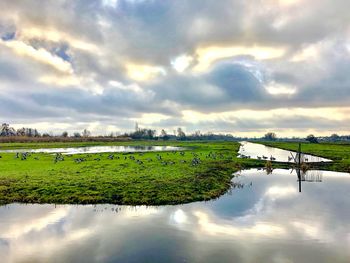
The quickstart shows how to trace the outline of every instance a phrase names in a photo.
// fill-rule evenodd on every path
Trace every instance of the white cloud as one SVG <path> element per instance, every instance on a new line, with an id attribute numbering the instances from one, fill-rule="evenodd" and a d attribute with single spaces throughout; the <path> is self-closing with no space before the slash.
<path id="1" fill-rule="evenodd" d="M 36 49 L 30 45 L 20 41 L 15 40 L 9 41 L 4 41 L 0 40 L 0 45 L 1 45 L 10 49 L 17 55 L 32 59 L 40 63 L 48 65 L 63 73 L 68 74 L 73 74 L 73 69 L 70 63 L 57 56 L 54 55 L 42 48 Z"/>
<path id="2" fill-rule="evenodd" d="M 292 95 L 296 93 L 296 87 L 289 85 L 285 84 L 281 84 L 273 82 L 271 82 L 265 87 L 268 92 L 273 95 Z"/>
<path id="3" fill-rule="evenodd" d="M 186 55 L 182 55 L 175 58 L 175 59 L 171 61 L 171 64 L 175 70 L 181 73 L 182 72 L 186 70 L 190 65 L 193 60 L 193 57 Z"/>
<path id="4" fill-rule="evenodd" d="M 127 64 L 126 65 L 127 73 L 130 78 L 134 80 L 142 82 L 151 80 L 157 78 L 158 76 L 162 76 L 166 75 L 166 72 L 164 68 L 157 66 L 146 65 L 142 65 L 130 63 L 129 63 Z"/>
<path id="5" fill-rule="evenodd" d="M 207 70 L 213 63 L 221 59 L 223 59 L 238 56 L 253 56 L 255 59 L 260 60 L 273 59 L 278 58 L 283 56 L 285 52 L 285 49 L 280 47 L 275 47 L 253 46 L 234 46 L 226 47 L 214 46 L 209 47 L 199 48 L 196 51 L 198 64 L 194 68 L 195 72 L 196 71 L 202 72 Z"/>

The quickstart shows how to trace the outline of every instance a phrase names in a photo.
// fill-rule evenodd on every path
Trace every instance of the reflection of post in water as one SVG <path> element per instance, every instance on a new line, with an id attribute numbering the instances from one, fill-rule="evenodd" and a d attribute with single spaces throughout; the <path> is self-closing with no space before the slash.
<path id="1" fill-rule="evenodd" d="M 296 169 L 297 173 L 299 186 L 299 192 L 301 192 L 301 172 L 300 168 L 298 168 Z"/>
<path id="2" fill-rule="evenodd" d="M 301 148 L 301 144 L 300 142 L 298 146 L 298 150 L 295 157 L 292 152 L 291 154 L 296 164 L 296 170 L 298 179 L 299 187 L 299 192 L 301 192 L 301 185 L 302 177 L 301 173 L 302 167 L 302 161 Z M 303 172 L 305 170 L 306 170 L 304 166 Z"/>
<path id="3" fill-rule="evenodd" d="M 322 172 L 318 172 L 316 171 L 312 172 L 308 172 L 309 167 L 308 166 L 303 160 L 302 154 L 301 151 L 301 145 L 299 142 L 298 151 L 295 156 L 295 158 L 291 152 L 291 154 L 294 160 L 296 165 L 296 169 L 298 180 L 299 188 L 299 192 L 301 192 L 302 188 L 301 182 L 303 181 L 310 182 L 322 182 Z"/>

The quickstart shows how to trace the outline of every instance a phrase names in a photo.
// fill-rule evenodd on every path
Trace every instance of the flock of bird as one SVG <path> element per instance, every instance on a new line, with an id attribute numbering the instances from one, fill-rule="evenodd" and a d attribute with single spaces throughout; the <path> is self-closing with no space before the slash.
<path id="1" fill-rule="evenodd" d="M 263 155 L 261 156 L 260 156 L 255 157 L 259 160 L 265 160 L 276 161 L 276 159 L 275 157 L 271 155 L 270 157 Z M 242 153 L 238 156 L 241 158 L 246 159 L 250 159 L 251 157 L 250 155 L 246 155 Z M 292 156 L 288 156 L 288 162 L 295 161 L 296 157 Z M 307 162 L 310 160 L 307 157 L 303 157 L 303 162 Z M 242 147 L 241 151 L 243 152 L 246 150 Z"/>
<path id="2" fill-rule="evenodd" d="M 161 154 L 157 152 L 156 159 L 161 162 L 162 166 L 168 165 L 172 165 L 176 163 L 174 161 L 164 160 Z M 16 159 L 25 160 L 32 155 L 30 152 L 18 152 L 14 155 Z M 191 152 L 193 158 L 190 164 L 194 166 L 201 164 L 201 160 L 199 154 L 195 153 L 196 152 Z M 124 152 L 124 160 L 129 159 L 140 165 L 144 165 L 144 161 L 136 158 L 134 154 L 131 154 L 127 157 Z M 207 159 L 224 159 L 224 155 L 220 153 L 221 154 L 212 153 L 214 152 L 210 152 L 204 157 Z M 84 157 L 74 158 L 74 163 L 81 163 L 88 160 L 86 159 L 93 156 L 90 154 L 88 154 Z M 54 163 L 60 162 L 65 160 L 63 153 L 56 153 L 54 159 Z M 267 160 L 274 161 L 277 159 L 271 155 L 270 157 L 264 155 L 260 156 L 256 156 L 258 160 Z M 106 159 L 112 160 L 121 158 L 118 154 L 109 154 Z M 242 153 L 238 157 L 245 159 L 250 159 L 251 157 L 250 155 L 246 155 Z M 184 151 L 176 152 L 178 151 L 172 151 L 173 155 L 178 153 L 182 156 L 186 156 Z M 100 161 L 103 156 L 102 154 L 99 154 L 99 157 L 94 158 L 95 161 Z M 294 158 L 288 155 L 288 162 L 292 162 Z M 146 161 L 151 162 L 154 160 L 151 158 L 147 158 Z M 180 163 L 187 163 L 187 160 L 180 160 Z M 308 158 L 303 158 L 303 161 L 308 162 Z M 139 153 L 139 156 L 143 156 L 145 153 Z M 38 157 L 34 157 L 34 159 L 38 160 Z M 165 153 L 168 157 L 169 152 Z M 200 153 L 201 156 L 204 153 Z M 241 150 L 244 151 L 244 148 Z M 2 158 L 1 154 L 0 158 Z"/>
<path id="3" fill-rule="evenodd" d="M 263 155 L 261 156 L 260 156 L 255 157 L 259 160 L 266 160 L 275 161 L 276 159 L 275 157 L 271 155 L 270 157 Z M 251 157 L 250 155 L 246 155 L 242 153 L 238 156 L 241 158 L 246 159 L 250 159 Z M 241 151 L 244 152 L 245 150 L 243 146 L 242 145 Z"/>
<path id="4" fill-rule="evenodd" d="M 134 162 L 139 165 L 143 165 L 145 161 L 146 162 L 150 162 L 157 161 L 163 166 L 172 165 L 176 164 L 176 160 L 169 160 L 169 156 L 172 154 L 174 155 L 179 154 L 182 158 L 187 154 L 193 155 L 191 156 L 193 157 L 189 160 L 182 159 L 178 161 L 182 164 L 188 163 L 193 166 L 199 166 L 202 162 L 201 158 L 205 157 L 207 159 L 225 159 L 224 155 L 220 153 L 209 152 L 208 154 L 191 152 L 179 151 L 171 151 L 173 152 L 156 153 L 155 159 L 149 158 L 141 160 L 138 156 L 142 157 L 145 153 L 140 153 L 136 154 L 126 153 L 119 154 L 113 153 L 107 155 L 107 160 L 118 160 L 122 158 L 124 160 L 130 160 Z M 73 158 L 73 161 L 78 164 L 86 161 L 90 158 L 95 156 L 94 161 L 101 161 L 106 156 L 101 153 L 97 155 L 89 154 L 84 156 L 78 157 Z M 54 153 L 53 163 L 63 162 L 70 155 L 64 155 L 61 153 Z M 26 160 L 32 155 L 30 152 L 17 152 L 14 157 L 15 159 Z M 39 160 L 39 158 L 34 155 L 34 159 Z"/>

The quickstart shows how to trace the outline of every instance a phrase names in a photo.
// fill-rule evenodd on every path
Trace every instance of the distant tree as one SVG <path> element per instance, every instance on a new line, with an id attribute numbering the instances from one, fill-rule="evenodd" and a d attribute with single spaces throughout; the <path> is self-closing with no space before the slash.
<path id="1" fill-rule="evenodd" d="M 16 134 L 18 136 L 26 136 L 26 129 L 24 128 L 19 128 L 21 129 L 17 129 Z"/>
<path id="2" fill-rule="evenodd" d="M 202 135 L 200 130 L 196 131 L 195 131 L 193 135 L 194 138 L 196 139 L 200 139 L 200 138 Z"/>
<path id="3" fill-rule="evenodd" d="M 156 134 L 156 130 L 148 129 L 146 131 L 146 137 L 149 139 L 153 139 L 154 138 Z"/>
<path id="4" fill-rule="evenodd" d="M 19 136 L 34 137 L 38 137 L 40 136 L 39 132 L 35 129 L 31 128 L 23 128 L 25 127 L 21 128 L 16 131 L 16 135 Z"/>
<path id="5" fill-rule="evenodd" d="M 42 135 L 36 130 L 38 129 L 34 129 L 34 135 L 35 137 L 39 137 Z"/>
<path id="6" fill-rule="evenodd" d="M 89 137 L 91 134 L 91 132 L 86 129 L 84 129 L 82 133 L 82 136 L 85 137 Z"/>
<path id="7" fill-rule="evenodd" d="M 50 137 L 50 134 L 48 133 L 44 133 L 43 132 L 42 137 Z"/>
<path id="8" fill-rule="evenodd" d="M 273 141 L 277 139 L 277 137 L 276 133 L 272 132 L 268 132 L 270 133 L 266 133 L 263 138 L 266 140 L 270 140 Z"/>
<path id="9" fill-rule="evenodd" d="M 68 133 L 69 132 L 65 131 L 62 133 L 62 137 L 66 137 L 64 138 L 68 137 Z"/>
<path id="10" fill-rule="evenodd" d="M 16 130 L 15 132 L 14 128 L 10 127 L 10 125 L 6 123 L 4 123 L 1 125 L 0 132 L 0 136 L 16 136 Z"/>
<path id="11" fill-rule="evenodd" d="M 186 135 L 180 126 L 177 130 L 177 136 L 180 140 L 184 140 L 186 137 Z"/>
<path id="12" fill-rule="evenodd" d="M 160 137 L 164 140 L 169 140 L 170 137 L 169 136 L 163 128 L 161 131 L 161 133 Z"/>
<path id="13" fill-rule="evenodd" d="M 76 138 L 80 138 L 81 136 L 82 135 L 78 132 L 76 132 L 72 135 Z"/>
<path id="14" fill-rule="evenodd" d="M 337 134 L 333 134 L 330 136 L 330 140 L 332 141 L 336 141 L 340 140 L 340 136 Z"/>
<path id="15" fill-rule="evenodd" d="M 147 129 L 141 129 L 139 128 L 138 130 L 129 134 L 130 137 L 134 139 L 153 139 L 155 137 L 156 131 L 157 130 Z"/>
<path id="16" fill-rule="evenodd" d="M 312 134 L 311 134 L 306 137 L 306 141 L 310 142 L 311 143 L 318 143 L 318 141 L 317 137 L 316 137 Z"/>

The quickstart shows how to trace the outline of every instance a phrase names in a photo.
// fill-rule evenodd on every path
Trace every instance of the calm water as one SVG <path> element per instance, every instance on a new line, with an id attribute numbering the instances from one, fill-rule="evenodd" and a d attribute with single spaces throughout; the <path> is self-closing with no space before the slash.
<path id="1" fill-rule="evenodd" d="M 292 158 L 291 151 L 284 150 L 276 148 L 266 146 L 261 144 L 246 142 L 241 142 L 241 146 L 239 150 L 239 154 L 242 156 L 242 155 L 246 156 L 250 156 L 251 159 L 262 159 L 271 160 L 271 156 L 275 158 L 276 159 L 272 161 L 287 162 L 295 162 Z M 303 161 L 306 162 L 331 162 L 332 160 L 327 159 L 315 156 L 304 154 L 302 154 Z M 292 152 L 294 156 L 296 156 L 296 152 Z"/>
<path id="2" fill-rule="evenodd" d="M 298 185 L 296 172 L 286 170 L 274 170 L 273 174 L 267 175 L 265 171 L 254 170 L 244 171 L 233 180 L 235 188 L 217 200 L 174 206 L 152 207 L 136 207 L 107 205 L 87 206 L 22 205 L 16 204 L 0 207 L 0 254 L 1 262 L 225 262 L 273 262 L 321 263 L 326 262 L 350 262 L 350 175 L 331 172 L 311 171 L 303 177 L 302 192 L 298 193 Z"/>
<path id="3" fill-rule="evenodd" d="M 121 152 L 139 152 L 162 151 L 170 151 L 181 150 L 184 148 L 169 146 L 89 146 L 87 147 L 81 147 L 59 148 L 50 148 L 28 149 L 24 149 L 4 150 L 0 150 L 0 152 L 21 152 L 44 153 L 60 153 L 69 155 L 70 154 L 86 154 L 98 153 Z"/>

